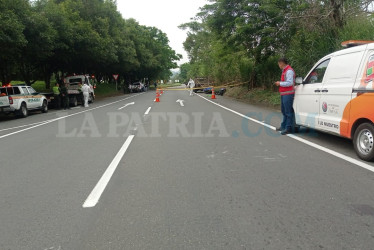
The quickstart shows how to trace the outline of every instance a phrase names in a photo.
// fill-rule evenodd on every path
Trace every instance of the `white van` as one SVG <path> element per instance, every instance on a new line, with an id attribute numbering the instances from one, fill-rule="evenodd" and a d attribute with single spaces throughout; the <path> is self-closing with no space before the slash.
<path id="1" fill-rule="evenodd" d="M 335 52 L 326 56 L 319 60 L 304 79 L 300 77 L 296 78 L 294 106 L 296 118 L 296 124 L 348 138 L 353 139 L 353 145 L 358 156 L 362 159 L 368 161 L 374 161 L 374 42 L 363 42 L 364 44 Z M 360 44 L 360 41 L 347 41 L 341 45 Z"/>

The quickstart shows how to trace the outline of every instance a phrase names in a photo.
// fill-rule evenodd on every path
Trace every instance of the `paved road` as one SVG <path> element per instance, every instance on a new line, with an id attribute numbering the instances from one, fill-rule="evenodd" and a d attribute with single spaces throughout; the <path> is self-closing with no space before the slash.
<path id="1" fill-rule="evenodd" d="M 161 97 L 161 103 L 154 103 L 155 93 L 150 92 L 105 99 L 84 108 L 40 114 L 36 113 L 25 119 L 0 117 L 0 249 L 8 250 L 39 249 L 66 249 L 70 250 L 95 249 L 373 249 L 374 243 L 374 164 L 359 161 L 353 151 L 350 141 L 328 135 L 305 130 L 296 137 L 279 135 L 273 129 L 280 121 L 279 113 L 273 110 L 257 107 L 220 97 L 216 100 L 204 99 L 205 95 L 189 97 L 187 91 L 167 91 Z"/>

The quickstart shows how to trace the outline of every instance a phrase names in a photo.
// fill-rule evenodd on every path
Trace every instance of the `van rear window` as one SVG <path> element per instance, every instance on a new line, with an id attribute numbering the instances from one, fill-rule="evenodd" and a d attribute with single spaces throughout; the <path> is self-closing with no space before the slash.
<path id="1" fill-rule="evenodd" d="M 73 79 L 69 79 L 69 83 L 82 83 L 82 79 L 80 78 L 71 78 Z"/>

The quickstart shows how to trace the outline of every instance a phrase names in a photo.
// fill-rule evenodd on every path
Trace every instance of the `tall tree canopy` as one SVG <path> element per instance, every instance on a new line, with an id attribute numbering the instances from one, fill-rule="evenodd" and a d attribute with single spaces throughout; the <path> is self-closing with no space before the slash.
<path id="1" fill-rule="evenodd" d="M 306 72 L 318 58 L 339 48 L 341 41 L 351 39 L 359 39 L 374 40 L 373 1 L 363 0 L 210 0 L 208 4 L 202 8 L 200 13 L 189 23 L 183 24 L 179 27 L 188 30 L 188 36 L 184 45 L 190 59 L 189 76 L 201 74 L 212 77 L 218 82 L 227 82 L 234 80 L 238 80 L 249 83 L 248 87 L 269 87 L 279 74 L 277 66 L 277 58 L 281 56 L 288 56 L 299 75 L 305 74 Z"/>
<path id="2" fill-rule="evenodd" d="M 182 57 L 169 47 L 169 41 L 165 33 L 154 27 L 148 27 L 140 25 L 134 19 L 124 19 L 118 11 L 115 0 L 0 0 L 0 79 L 4 84 L 15 78 L 24 80 L 27 84 L 31 84 L 36 80 L 45 80 L 48 86 L 52 75 L 58 76 L 64 73 L 91 73 L 100 76 L 108 76 L 117 73 L 130 80 L 140 79 L 146 77 L 150 79 L 167 79 L 171 74 L 170 69 L 177 67 L 176 61 Z"/>

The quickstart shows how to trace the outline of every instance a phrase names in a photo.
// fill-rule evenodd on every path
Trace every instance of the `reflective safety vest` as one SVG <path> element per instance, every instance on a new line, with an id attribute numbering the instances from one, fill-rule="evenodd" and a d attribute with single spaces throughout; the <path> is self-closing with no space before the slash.
<path id="1" fill-rule="evenodd" d="M 291 68 L 292 67 L 288 65 L 283 69 L 281 77 L 281 81 L 285 81 L 287 71 L 290 70 L 292 70 L 294 73 L 294 77 L 292 86 L 286 87 L 279 86 L 279 91 L 281 95 L 286 95 L 295 94 L 294 86 L 295 80 L 295 71 Z"/>
<path id="2" fill-rule="evenodd" d="M 60 93 L 60 88 L 56 86 L 53 87 L 53 92 L 55 95 L 59 95 Z"/>

